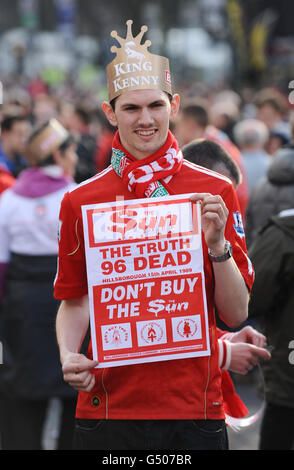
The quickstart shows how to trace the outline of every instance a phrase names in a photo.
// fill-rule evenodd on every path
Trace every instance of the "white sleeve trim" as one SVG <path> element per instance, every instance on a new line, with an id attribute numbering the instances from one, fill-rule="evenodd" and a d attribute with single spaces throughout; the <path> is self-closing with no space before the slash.
<path id="1" fill-rule="evenodd" d="M 225 343 L 227 348 L 226 355 L 226 361 L 223 367 L 222 366 L 222 370 L 228 370 L 230 366 L 231 362 L 231 345 L 229 341 L 228 340 L 224 340 L 224 344 Z"/>
<path id="2" fill-rule="evenodd" d="M 218 338 L 219 354 L 219 359 L 218 363 L 221 370 L 228 370 L 230 366 L 231 362 L 231 345 L 229 341 L 228 340 L 224 340 L 223 337 L 219 339 Z M 225 356 L 225 363 L 223 363 L 224 359 Z"/>

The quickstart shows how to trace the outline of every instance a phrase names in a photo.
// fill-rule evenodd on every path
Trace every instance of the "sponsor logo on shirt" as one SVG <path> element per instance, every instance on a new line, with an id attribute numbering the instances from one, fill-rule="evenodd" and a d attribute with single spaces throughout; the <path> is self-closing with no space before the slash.
<path id="1" fill-rule="evenodd" d="M 239 211 L 235 211 L 237 212 L 233 212 L 234 222 L 233 226 L 237 234 L 240 238 L 244 238 L 245 237 L 245 233 L 242 220 L 242 217 Z"/>

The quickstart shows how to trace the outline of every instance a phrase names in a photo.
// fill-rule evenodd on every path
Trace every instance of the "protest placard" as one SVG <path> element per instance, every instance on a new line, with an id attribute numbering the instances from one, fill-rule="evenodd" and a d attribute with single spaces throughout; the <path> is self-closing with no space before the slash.
<path id="1" fill-rule="evenodd" d="M 209 355 L 210 353 L 202 246 L 200 204 L 189 201 L 189 195 L 179 195 L 159 198 L 128 200 L 119 200 L 112 203 L 82 206 L 89 296 L 90 316 L 93 357 L 100 362 L 98 367 L 107 367 Z"/>

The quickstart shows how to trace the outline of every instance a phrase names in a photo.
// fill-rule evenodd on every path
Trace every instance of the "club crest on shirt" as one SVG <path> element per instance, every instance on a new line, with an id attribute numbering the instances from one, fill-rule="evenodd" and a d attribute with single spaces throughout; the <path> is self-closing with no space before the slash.
<path id="1" fill-rule="evenodd" d="M 233 226 L 237 234 L 240 238 L 244 238 L 245 237 L 245 233 L 242 220 L 242 217 L 239 211 L 233 213 L 234 221 L 234 222 Z"/>

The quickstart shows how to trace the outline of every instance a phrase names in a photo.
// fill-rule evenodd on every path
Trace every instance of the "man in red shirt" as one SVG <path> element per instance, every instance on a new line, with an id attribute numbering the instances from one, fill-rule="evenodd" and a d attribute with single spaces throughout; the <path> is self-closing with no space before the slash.
<path id="1" fill-rule="evenodd" d="M 55 282 L 55 296 L 62 301 L 57 317 L 56 326 L 64 379 L 79 391 L 76 415 L 77 420 L 76 447 L 86 449 L 224 449 L 228 447 L 224 418 L 214 308 L 215 303 L 224 321 L 231 327 L 238 327 L 247 317 L 249 294 L 253 281 L 253 269 L 247 254 L 238 200 L 230 180 L 211 171 L 185 161 L 174 137 L 169 130 L 169 121 L 176 116 L 180 104 L 179 95 L 172 95 L 167 59 L 151 54 L 147 51 L 148 41 L 142 46 L 140 41 L 146 28 L 135 38 L 131 35 L 131 22 L 127 22 L 128 33 L 125 41 L 112 32 L 121 45 L 121 49 L 112 49 L 118 56 L 108 67 L 109 102 L 103 103 L 103 109 L 110 123 L 118 128 L 113 143 L 112 165 L 94 177 L 82 183 L 64 197 L 60 212 L 59 253 L 59 266 Z M 211 354 L 200 357 L 96 369 L 97 361 L 93 360 L 91 344 L 86 355 L 81 353 L 81 348 L 89 323 L 89 304 L 81 205 L 114 202 L 117 196 L 126 200 L 152 196 L 192 193 L 191 201 L 201 201 L 202 213 L 204 269 Z"/>

